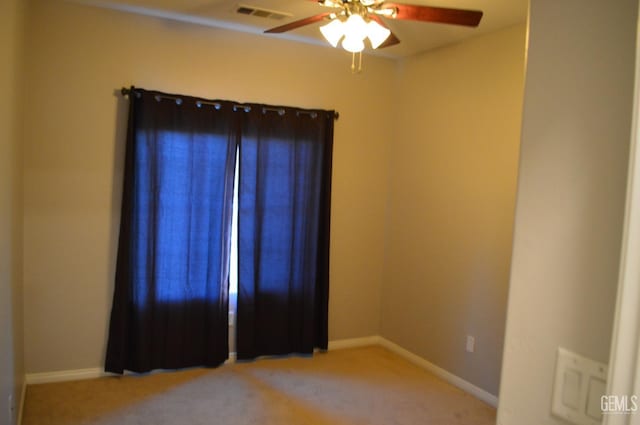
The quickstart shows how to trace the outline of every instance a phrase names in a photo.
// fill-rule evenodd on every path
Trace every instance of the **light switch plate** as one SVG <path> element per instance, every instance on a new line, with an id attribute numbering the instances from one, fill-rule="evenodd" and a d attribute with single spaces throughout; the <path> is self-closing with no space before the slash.
<path id="1" fill-rule="evenodd" d="M 599 424 L 602 420 L 603 414 L 601 404 L 601 396 L 606 393 L 606 380 L 591 376 L 588 385 L 588 389 L 586 414 L 590 417 L 597 420 Z"/>
<path id="2" fill-rule="evenodd" d="M 552 414 L 576 425 L 600 425 L 602 421 L 602 414 L 600 406 L 600 399 L 606 389 L 607 365 L 587 358 L 560 347 L 558 348 L 552 405 Z"/>
<path id="3" fill-rule="evenodd" d="M 580 409 L 580 391 L 582 383 L 583 374 L 579 371 L 567 366 L 563 374 L 562 404 L 573 409 Z"/>

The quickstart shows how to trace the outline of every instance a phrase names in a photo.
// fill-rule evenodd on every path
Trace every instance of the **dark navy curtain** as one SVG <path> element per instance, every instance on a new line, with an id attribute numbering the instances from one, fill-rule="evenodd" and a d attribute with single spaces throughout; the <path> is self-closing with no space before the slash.
<path id="1" fill-rule="evenodd" d="M 217 366 L 228 358 L 228 263 L 235 157 L 238 138 L 238 121 L 231 104 L 205 103 L 195 98 L 171 96 L 132 88 L 130 95 L 130 108 L 125 167 L 124 189 L 115 286 L 105 370 L 121 374 L 125 370 L 143 372 L 159 368 L 179 368 L 195 366 Z"/>
<path id="2" fill-rule="evenodd" d="M 334 113 L 330 111 L 299 111 L 282 108 L 278 114 L 256 107 L 251 110 L 243 122 L 240 150 L 239 201 L 238 223 L 239 243 L 238 261 L 239 267 L 237 326 L 237 355 L 239 359 L 249 359 L 264 355 L 276 355 L 294 353 L 312 353 L 315 348 L 327 349 L 327 329 L 329 250 L 329 234 L 332 146 Z"/>
<path id="3" fill-rule="evenodd" d="M 122 209 L 114 295 L 109 332 L 105 370 L 116 373 L 219 365 L 228 358 L 228 287 L 233 187 L 236 152 L 240 152 L 237 344 L 238 358 L 246 359 L 268 354 L 311 353 L 315 347 L 327 349 L 329 270 L 329 234 L 333 111 L 309 110 L 199 99 L 131 88 Z"/>

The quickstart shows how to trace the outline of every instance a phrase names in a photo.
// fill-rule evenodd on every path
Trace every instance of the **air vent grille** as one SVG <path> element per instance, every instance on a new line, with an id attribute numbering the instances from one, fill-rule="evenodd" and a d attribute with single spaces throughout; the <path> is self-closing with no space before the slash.
<path id="1" fill-rule="evenodd" d="M 236 9 L 236 13 L 246 15 L 257 16 L 255 17 L 266 18 L 276 20 L 281 20 L 288 17 L 292 17 L 292 14 L 284 12 L 277 11 L 260 8 L 253 6 L 243 5 L 239 5 Z"/>

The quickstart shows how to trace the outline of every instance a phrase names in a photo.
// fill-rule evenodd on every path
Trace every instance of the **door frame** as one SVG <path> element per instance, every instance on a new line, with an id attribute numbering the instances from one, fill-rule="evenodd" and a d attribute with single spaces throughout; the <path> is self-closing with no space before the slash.
<path id="1" fill-rule="evenodd" d="M 634 100 L 628 171 L 625 219 L 624 224 L 615 316 L 610 355 L 607 395 L 630 396 L 640 396 L 640 323 L 640 145 L 640 24 L 636 33 L 636 54 Z M 640 412 L 627 415 L 604 415 L 603 425 L 640 425 Z"/>

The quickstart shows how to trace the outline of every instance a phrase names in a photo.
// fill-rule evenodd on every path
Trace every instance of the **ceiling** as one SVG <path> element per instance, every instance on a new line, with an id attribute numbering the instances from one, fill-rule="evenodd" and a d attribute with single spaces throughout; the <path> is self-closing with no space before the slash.
<path id="1" fill-rule="evenodd" d="M 202 25 L 260 34 L 265 30 L 330 10 L 310 0 L 70 0 L 77 3 Z M 526 21 L 528 0 L 410 0 L 410 4 L 480 10 L 484 12 L 480 25 L 476 28 L 461 27 L 452 25 L 384 19 L 388 26 L 402 42 L 400 44 L 375 51 L 375 53 L 385 57 L 398 58 L 409 56 Z M 322 37 L 318 29 L 320 22 L 282 34 L 264 34 L 265 37 L 283 38 L 309 43 L 330 46 Z M 269 18 L 240 14 L 235 11 L 240 5 L 272 11 L 288 15 L 280 20 Z"/>

